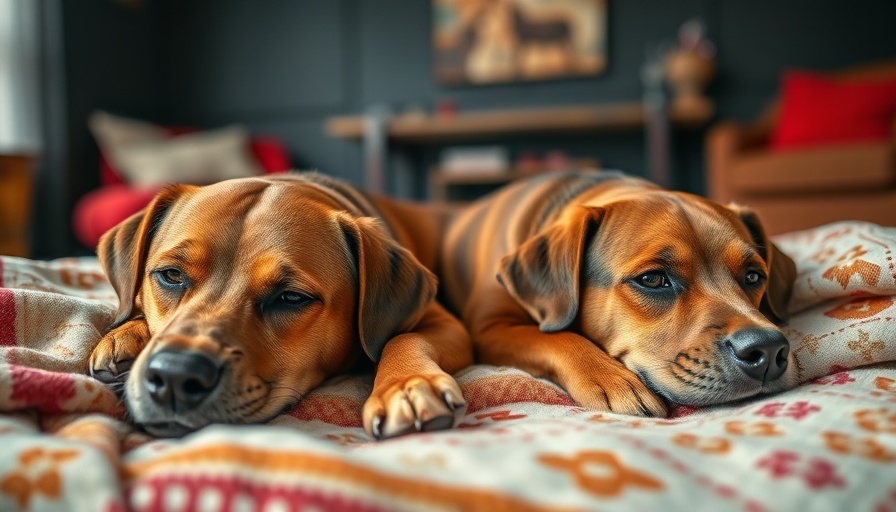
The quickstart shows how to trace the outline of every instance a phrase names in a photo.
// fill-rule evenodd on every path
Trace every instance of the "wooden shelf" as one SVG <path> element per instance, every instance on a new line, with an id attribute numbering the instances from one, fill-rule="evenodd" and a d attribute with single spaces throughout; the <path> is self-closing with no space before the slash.
<path id="1" fill-rule="evenodd" d="M 557 131 L 572 132 L 605 131 L 632 131 L 644 128 L 646 113 L 642 103 L 629 103 L 530 109 L 478 111 L 464 112 L 449 116 L 409 117 L 396 117 L 387 121 L 387 136 L 392 141 L 410 143 L 421 143 L 496 137 L 508 135 Z M 694 127 L 708 122 L 714 113 L 712 104 L 707 102 L 685 106 L 673 104 L 669 113 L 670 122 L 677 126 Z M 339 138 L 360 139 L 364 136 L 364 116 L 340 116 L 329 118 L 325 124 L 325 130 L 328 135 Z"/>

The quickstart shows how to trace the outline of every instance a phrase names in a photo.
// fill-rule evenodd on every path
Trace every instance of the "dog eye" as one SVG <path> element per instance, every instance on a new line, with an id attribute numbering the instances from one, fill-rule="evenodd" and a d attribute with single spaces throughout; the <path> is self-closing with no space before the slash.
<path id="1" fill-rule="evenodd" d="M 650 271 L 635 278 L 636 283 L 644 287 L 654 289 L 670 287 L 671 283 L 665 272 L 659 271 Z"/>
<path id="2" fill-rule="evenodd" d="M 280 294 L 277 298 L 277 302 L 284 305 L 295 306 L 301 305 L 313 299 L 309 296 L 298 292 L 289 291 L 285 291 Z"/>
<path id="3" fill-rule="evenodd" d="M 757 271 L 748 271 L 746 274 L 744 279 L 746 284 L 750 286 L 754 286 L 760 284 L 764 278 L 763 274 Z"/>
<path id="4" fill-rule="evenodd" d="M 169 268 L 157 271 L 156 274 L 158 279 L 163 285 L 172 286 L 183 286 L 185 282 L 184 274 L 179 270 L 175 268 Z"/>
<path id="5" fill-rule="evenodd" d="M 300 292 L 292 291 L 287 290 L 276 294 L 266 301 L 262 302 L 260 306 L 262 313 L 270 313 L 298 311 L 316 299 L 314 297 Z"/>

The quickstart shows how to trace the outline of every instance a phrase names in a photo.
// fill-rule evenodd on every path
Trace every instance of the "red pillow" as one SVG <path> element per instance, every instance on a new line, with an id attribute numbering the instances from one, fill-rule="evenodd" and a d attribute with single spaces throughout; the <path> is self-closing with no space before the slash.
<path id="1" fill-rule="evenodd" d="M 834 143 L 881 140 L 892 136 L 896 117 L 896 77 L 855 82 L 847 82 L 816 73 L 793 71 L 785 74 L 783 79 L 781 107 L 778 122 L 771 137 L 771 148 L 784 149 Z"/>

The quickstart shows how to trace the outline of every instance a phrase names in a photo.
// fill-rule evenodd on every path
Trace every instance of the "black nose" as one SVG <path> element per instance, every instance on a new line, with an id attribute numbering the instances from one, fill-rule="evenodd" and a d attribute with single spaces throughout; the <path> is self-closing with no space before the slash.
<path id="1" fill-rule="evenodd" d="M 208 397 L 217 385 L 221 368 L 210 358 L 202 353 L 168 350 L 164 350 L 151 355 L 144 373 L 144 384 L 154 402 L 177 411 L 195 407 Z"/>
<path id="2" fill-rule="evenodd" d="M 730 357 L 735 364 L 752 379 L 762 382 L 769 382 L 779 378 L 783 375 L 788 365 L 789 343 L 782 333 L 777 330 L 753 328 L 736 331 L 726 340 L 726 344 L 730 350 Z"/>

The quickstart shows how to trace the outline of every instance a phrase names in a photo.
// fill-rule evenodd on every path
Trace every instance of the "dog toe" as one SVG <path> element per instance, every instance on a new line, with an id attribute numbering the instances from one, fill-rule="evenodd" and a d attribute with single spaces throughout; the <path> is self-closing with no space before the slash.
<path id="1" fill-rule="evenodd" d="M 128 373 L 133 365 L 135 359 L 150 337 L 145 321 L 136 320 L 129 322 L 105 335 L 98 343 L 91 354 L 88 371 L 90 375 L 104 383 L 109 384 L 122 383 L 126 378 Z"/>
<path id="2" fill-rule="evenodd" d="M 364 424 L 368 434 L 377 439 L 386 439 L 415 432 L 443 430 L 453 427 L 466 410 L 466 405 L 459 388 L 452 378 L 445 376 L 422 376 L 412 377 L 374 391 L 364 407 Z"/>
<path id="3" fill-rule="evenodd" d="M 600 374 L 600 379 L 592 377 L 585 382 L 578 382 L 568 390 L 573 398 L 583 406 L 591 409 L 607 411 L 615 413 L 637 416 L 646 416 L 665 417 L 667 413 L 667 408 L 663 400 L 653 393 L 633 374 L 627 376 L 624 372 L 614 373 L 607 372 Z"/>

